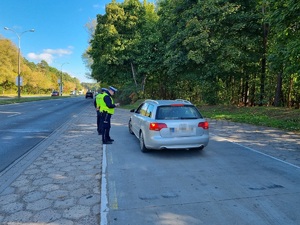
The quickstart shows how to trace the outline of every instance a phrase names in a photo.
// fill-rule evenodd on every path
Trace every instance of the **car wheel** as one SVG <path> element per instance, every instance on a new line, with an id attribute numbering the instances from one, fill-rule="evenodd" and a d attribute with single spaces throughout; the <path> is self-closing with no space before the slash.
<path id="1" fill-rule="evenodd" d="M 144 141 L 144 137 L 142 132 L 140 132 L 139 138 L 140 144 L 140 148 L 142 152 L 147 152 L 148 150 L 145 145 Z"/>
<path id="2" fill-rule="evenodd" d="M 132 123 L 130 119 L 128 124 L 129 132 L 129 133 L 133 135 L 134 134 L 132 130 Z"/>

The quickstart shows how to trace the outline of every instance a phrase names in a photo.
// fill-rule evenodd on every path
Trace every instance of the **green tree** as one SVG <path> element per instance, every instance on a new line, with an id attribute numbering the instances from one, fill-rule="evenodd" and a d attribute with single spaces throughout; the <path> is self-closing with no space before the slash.
<path id="1" fill-rule="evenodd" d="M 15 84 L 15 79 L 17 76 L 18 50 L 14 44 L 9 40 L 5 39 L 0 39 L 0 85 L 2 88 L 2 94 L 4 94 L 6 90 L 14 88 L 16 91 L 15 87 L 14 82 Z"/>
<path id="2" fill-rule="evenodd" d="M 146 0 L 143 4 L 137 0 L 126 0 L 122 3 L 112 2 L 106 6 L 106 15 L 97 15 L 97 25 L 94 36 L 91 41 L 91 48 L 88 53 L 93 60 L 92 69 L 92 77 L 99 81 L 121 85 L 131 80 L 131 83 L 138 83 L 142 82 L 143 78 L 138 76 L 138 56 L 142 54 L 138 47 L 142 39 L 142 28 L 147 20 L 144 19 L 146 12 L 145 8 L 147 5 Z"/>
<path id="3" fill-rule="evenodd" d="M 166 52 L 164 56 L 164 63 L 168 70 L 168 74 L 173 82 L 170 86 L 177 92 L 183 89 L 188 90 L 195 94 L 199 95 L 198 89 L 200 88 L 207 101 L 212 104 L 218 103 L 221 100 L 226 100 L 222 96 L 232 99 L 231 93 L 226 93 L 226 86 L 232 85 L 232 81 L 241 79 L 245 76 L 244 71 L 248 68 L 253 67 L 259 60 L 255 43 L 257 42 L 258 20 L 256 12 L 249 10 L 253 5 L 242 4 L 243 2 L 232 1 L 234 2 L 208 0 L 204 1 L 166 0 L 160 2 L 159 14 L 160 16 L 160 30 L 165 40 Z"/>
<path id="4" fill-rule="evenodd" d="M 300 30 L 299 32 L 300 24 L 300 2 L 292 0 L 269 0 L 268 3 L 267 19 L 270 26 L 269 47 L 268 56 L 270 73 L 272 74 L 271 79 L 276 81 L 276 88 L 274 104 L 276 106 L 286 105 L 290 107 L 296 104 L 299 108 L 300 100 L 300 92 L 299 88 L 300 84 L 299 82 L 300 78 L 300 58 L 299 60 L 300 52 Z M 275 75 L 276 79 L 273 78 Z"/>

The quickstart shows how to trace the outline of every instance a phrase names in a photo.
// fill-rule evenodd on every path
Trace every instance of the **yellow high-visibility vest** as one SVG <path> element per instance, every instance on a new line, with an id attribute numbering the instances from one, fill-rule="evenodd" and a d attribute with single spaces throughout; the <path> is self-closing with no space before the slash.
<path id="1" fill-rule="evenodd" d="M 100 109 L 101 105 L 100 106 L 101 103 L 101 99 L 102 101 L 104 97 L 104 93 L 106 92 L 104 92 L 99 94 L 96 96 L 96 107 Z"/>
<path id="2" fill-rule="evenodd" d="M 111 99 L 113 105 L 114 103 L 113 98 L 110 96 L 105 92 L 103 94 L 103 98 L 100 98 L 100 112 L 106 111 L 106 112 L 110 114 L 114 114 L 114 108 L 108 108 L 105 102 L 104 103 L 104 98 L 107 94 Z"/>

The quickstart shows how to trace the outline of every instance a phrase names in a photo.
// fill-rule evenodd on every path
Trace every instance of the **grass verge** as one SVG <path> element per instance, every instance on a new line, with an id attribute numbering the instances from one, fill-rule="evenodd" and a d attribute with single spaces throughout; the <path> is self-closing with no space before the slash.
<path id="1" fill-rule="evenodd" d="M 294 109 L 271 107 L 247 107 L 225 106 L 201 106 L 199 108 L 204 117 L 214 119 L 225 120 L 229 120 L 235 122 L 245 123 L 254 125 L 271 127 L 295 132 L 300 133 L 300 109 Z"/>

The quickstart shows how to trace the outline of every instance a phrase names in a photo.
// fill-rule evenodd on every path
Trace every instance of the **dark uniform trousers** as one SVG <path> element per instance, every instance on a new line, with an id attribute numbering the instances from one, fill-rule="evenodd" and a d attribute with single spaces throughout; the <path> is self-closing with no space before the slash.
<path id="1" fill-rule="evenodd" d="M 102 134 L 102 118 L 101 114 L 102 114 L 98 109 L 97 114 L 97 130 L 99 135 Z"/>
<path id="2" fill-rule="evenodd" d="M 101 114 L 102 114 L 101 118 L 103 119 L 101 119 L 102 125 L 102 141 L 103 143 L 107 142 L 111 140 L 110 135 L 111 121 L 111 117 L 112 115 L 106 112 L 102 112 Z"/>

